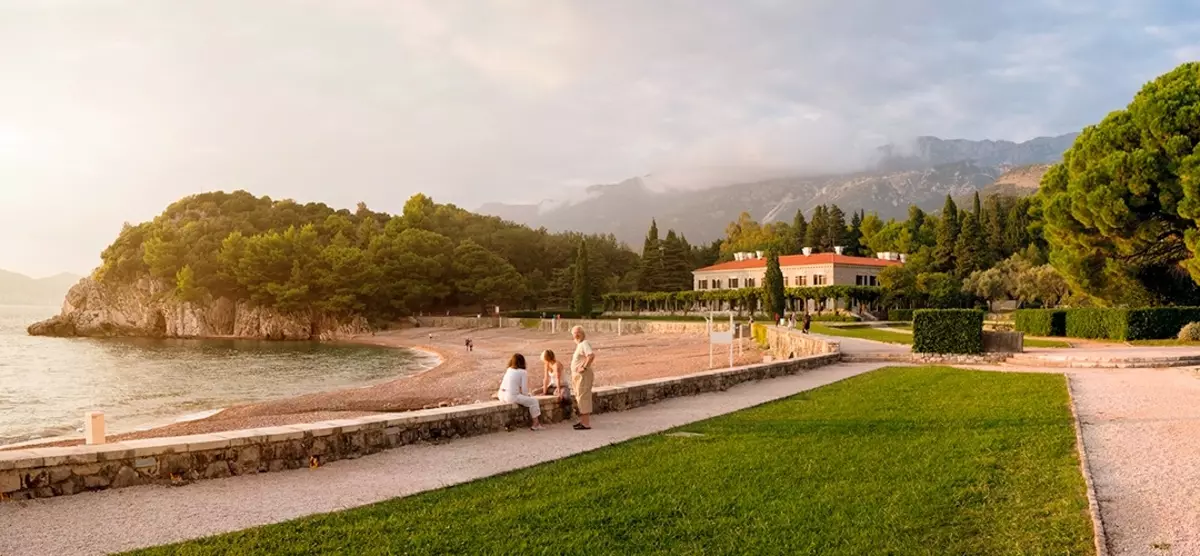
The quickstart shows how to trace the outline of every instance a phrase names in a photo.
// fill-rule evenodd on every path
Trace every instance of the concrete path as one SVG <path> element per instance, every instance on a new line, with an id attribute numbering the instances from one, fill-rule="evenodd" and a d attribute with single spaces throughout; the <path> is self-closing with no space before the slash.
<path id="1" fill-rule="evenodd" d="M 316 470 L 299 470 L 205 481 L 182 487 L 142 486 L 40 500 L 0 503 L 0 556 L 101 554 L 163 544 L 288 520 L 307 515 L 346 509 L 481 478 L 564 457 L 767 402 L 880 368 L 885 364 L 865 363 L 834 365 L 791 376 L 740 385 L 723 392 L 674 399 L 629 411 L 598 415 L 591 431 L 573 431 L 568 424 L 558 424 L 536 433 L 527 430 L 478 436 L 437 445 L 412 445 L 354 460 L 338 461 Z"/>

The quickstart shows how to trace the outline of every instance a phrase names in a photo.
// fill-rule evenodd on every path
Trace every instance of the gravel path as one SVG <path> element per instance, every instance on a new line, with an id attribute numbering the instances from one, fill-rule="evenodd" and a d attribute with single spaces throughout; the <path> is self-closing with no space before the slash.
<path id="1" fill-rule="evenodd" d="M 906 345 L 894 344 L 857 338 L 817 334 L 811 334 L 813 337 L 840 343 L 841 351 L 848 354 L 897 353 L 911 353 L 911 347 Z"/>
<path id="2" fill-rule="evenodd" d="M 205 481 L 182 487 L 146 486 L 96 492 L 56 498 L 0 504 L 0 556 L 100 554 L 168 543 L 282 521 L 316 513 L 336 511 L 485 477 L 556 459 L 778 399 L 882 367 L 881 363 L 826 366 L 803 374 L 740 385 L 723 392 L 674 399 L 630 411 L 597 415 L 592 432 L 573 431 L 568 424 L 558 424 L 536 433 L 527 430 L 478 436 L 437 445 L 413 445 L 354 460 L 337 461 L 316 470 L 299 470 Z"/>
<path id="3" fill-rule="evenodd" d="M 1110 551 L 1114 555 L 1200 555 L 1200 371 L 1192 369 L 1069 370 L 1090 466 Z"/>

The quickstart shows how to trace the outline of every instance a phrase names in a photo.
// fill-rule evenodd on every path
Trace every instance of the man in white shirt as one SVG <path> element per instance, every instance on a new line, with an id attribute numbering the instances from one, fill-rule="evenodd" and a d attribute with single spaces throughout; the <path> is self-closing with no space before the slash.
<path id="1" fill-rule="evenodd" d="M 572 330 L 572 335 L 577 345 L 571 360 L 571 373 L 572 388 L 580 416 L 580 422 L 573 427 L 577 430 L 590 430 L 590 416 L 592 409 L 593 364 L 595 357 L 594 351 L 587 340 L 582 326 L 575 326 Z"/>

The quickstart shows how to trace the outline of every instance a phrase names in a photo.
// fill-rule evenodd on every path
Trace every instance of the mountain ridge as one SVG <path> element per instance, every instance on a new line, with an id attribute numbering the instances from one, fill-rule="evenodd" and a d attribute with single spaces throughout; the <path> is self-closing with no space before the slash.
<path id="1" fill-rule="evenodd" d="M 49 277 L 37 279 L 15 272 L 0 269 L 0 304 L 21 305 L 57 305 L 61 303 L 64 296 L 69 289 L 83 277 L 69 273 L 60 273 Z"/>
<path id="2" fill-rule="evenodd" d="M 928 136 L 918 137 L 908 146 L 891 145 L 879 148 L 879 162 L 869 169 L 853 173 L 820 175 L 799 175 L 736 183 L 697 190 L 654 190 L 640 176 L 615 183 L 588 186 L 586 199 L 572 203 L 505 204 L 492 202 L 480 206 L 475 212 L 497 216 L 508 220 L 553 231 L 569 229 L 585 233 L 610 233 L 635 248 L 640 245 L 651 219 L 655 219 L 661 228 L 673 228 L 694 243 L 722 238 L 726 225 L 744 211 L 760 221 L 790 221 L 801 207 L 809 215 L 813 205 L 835 203 L 847 211 L 863 209 L 878 213 L 883 218 L 904 218 L 911 204 L 933 213 L 943 205 L 946 194 L 957 199 L 978 192 L 1015 190 L 1026 194 L 1043 172 L 1022 177 L 1020 187 L 1002 188 L 997 180 L 1019 169 L 1045 166 L 1058 161 L 1075 139 L 1077 132 L 1053 137 L 1039 137 L 1023 142 L 955 139 L 945 140 Z"/>

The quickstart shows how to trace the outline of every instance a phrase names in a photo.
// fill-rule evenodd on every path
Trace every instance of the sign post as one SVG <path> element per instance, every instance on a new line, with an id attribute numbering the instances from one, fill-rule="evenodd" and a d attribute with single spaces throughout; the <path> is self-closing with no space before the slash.
<path id="1" fill-rule="evenodd" d="M 733 339 L 734 335 L 733 324 L 731 314 L 731 325 L 729 330 L 718 332 L 713 330 L 714 321 L 714 317 L 710 317 L 708 325 L 710 341 L 710 370 L 713 366 L 713 344 L 728 344 L 729 364 L 731 368 L 733 365 Z"/>

